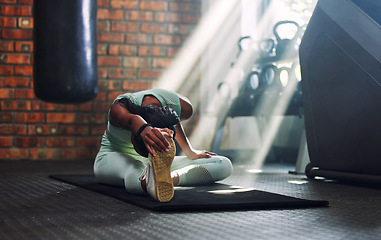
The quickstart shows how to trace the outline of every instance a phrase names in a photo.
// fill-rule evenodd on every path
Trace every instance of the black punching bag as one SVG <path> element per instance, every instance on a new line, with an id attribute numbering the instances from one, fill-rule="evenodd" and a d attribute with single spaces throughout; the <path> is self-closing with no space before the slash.
<path id="1" fill-rule="evenodd" d="M 79 103 L 88 101 L 96 97 L 97 93 L 97 43 L 96 36 L 97 14 L 97 0 L 34 0 L 34 67 L 33 71 L 34 77 L 34 91 L 37 97 L 47 102 L 64 103 Z"/>

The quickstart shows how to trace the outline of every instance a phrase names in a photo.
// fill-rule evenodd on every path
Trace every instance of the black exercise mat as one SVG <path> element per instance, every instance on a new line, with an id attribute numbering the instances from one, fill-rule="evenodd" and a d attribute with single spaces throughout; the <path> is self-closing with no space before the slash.
<path id="1" fill-rule="evenodd" d="M 58 180 L 112 197 L 132 204 L 137 206 L 156 211 L 177 211 L 222 210 L 279 209 L 290 209 L 326 206 L 330 203 L 327 201 L 318 201 L 301 199 L 252 189 L 215 183 L 215 184 L 206 186 L 184 187 L 175 187 L 175 194 L 173 199 L 167 203 L 161 203 L 154 200 L 147 195 L 143 196 L 128 194 L 124 188 L 111 186 L 97 183 L 94 175 L 51 175 L 50 177 Z"/>

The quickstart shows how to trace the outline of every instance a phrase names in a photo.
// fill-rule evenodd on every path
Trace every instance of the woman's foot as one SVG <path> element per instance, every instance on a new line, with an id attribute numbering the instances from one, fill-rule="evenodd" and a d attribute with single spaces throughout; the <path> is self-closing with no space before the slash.
<path id="1" fill-rule="evenodd" d="M 162 132 L 163 135 L 169 143 L 170 143 L 171 147 L 168 152 L 159 152 L 154 150 L 156 154 L 155 158 L 149 153 L 149 162 L 142 174 L 140 178 L 142 185 L 144 191 L 144 180 L 147 193 L 156 200 L 162 202 L 166 202 L 170 201 L 173 197 L 174 193 L 173 181 L 171 177 L 171 166 L 176 153 L 176 149 L 174 141 L 166 132 Z"/>

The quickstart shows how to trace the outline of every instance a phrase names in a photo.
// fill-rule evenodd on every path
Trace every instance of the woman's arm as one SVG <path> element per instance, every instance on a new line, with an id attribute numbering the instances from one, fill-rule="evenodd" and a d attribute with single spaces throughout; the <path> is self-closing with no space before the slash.
<path id="1" fill-rule="evenodd" d="M 183 128 L 180 122 L 176 125 L 176 134 L 175 138 L 181 148 L 185 154 L 189 159 L 208 158 L 216 154 L 206 151 L 201 151 L 193 149 L 190 142 L 187 137 Z M 193 108 L 189 100 L 182 96 L 180 96 L 181 112 L 180 121 L 188 119 L 192 116 L 193 112 Z"/>
<path id="2" fill-rule="evenodd" d="M 136 135 L 138 131 L 143 125 L 147 123 L 141 116 L 130 113 L 126 107 L 121 102 L 115 101 L 112 105 L 110 110 L 109 119 L 110 123 L 114 126 L 122 128 L 127 130 L 132 131 L 132 134 Z M 140 135 L 142 138 L 146 146 L 148 151 L 154 156 L 156 155 L 152 148 L 152 147 L 160 151 L 168 151 L 170 145 L 161 133 L 160 129 L 151 127 L 152 126 L 146 126 Z M 172 132 L 168 129 L 166 129 L 168 133 L 172 136 Z"/>

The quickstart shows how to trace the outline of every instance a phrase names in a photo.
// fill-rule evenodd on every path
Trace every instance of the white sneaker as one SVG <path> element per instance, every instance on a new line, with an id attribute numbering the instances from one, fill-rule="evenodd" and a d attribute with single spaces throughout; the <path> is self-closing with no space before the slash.
<path id="1" fill-rule="evenodd" d="M 163 135 L 167 140 L 171 146 L 168 152 L 159 152 L 154 149 L 157 157 L 153 157 L 150 153 L 149 156 L 149 162 L 139 179 L 146 181 L 146 187 L 148 194 L 156 200 L 160 202 L 168 202 L 173 198 L 174 192 L 173 182 L 171 176 L 171 166 L 176 153 L 176 149 L 174 141 L 166 132 L 162 132 Z"/>

